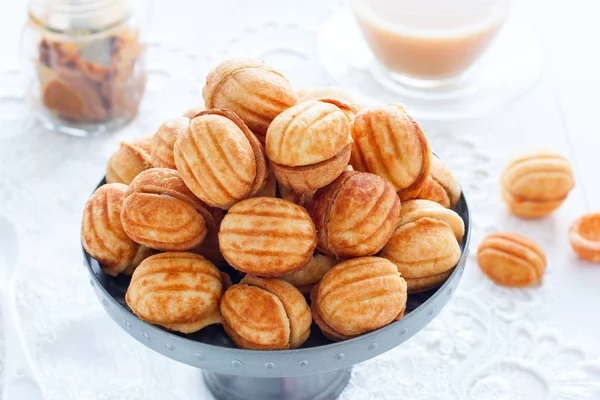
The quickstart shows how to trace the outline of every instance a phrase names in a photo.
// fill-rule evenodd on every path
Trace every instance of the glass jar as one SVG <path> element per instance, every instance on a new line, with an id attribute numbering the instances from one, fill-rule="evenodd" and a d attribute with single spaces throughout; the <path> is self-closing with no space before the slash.
<path id="1" fill-rule="evenodd" d="M 46 128 L 71 135 L 86 136 L 114 131 L 129 122 L 137 113 L 144 91 L 146 80 L 145 57 L 145 38 L 148 25 L 149 3 L 142 0 L 29 0 L 29 18 L 24 31 L 22 47 L 30 102 L 37 117 Z"/>

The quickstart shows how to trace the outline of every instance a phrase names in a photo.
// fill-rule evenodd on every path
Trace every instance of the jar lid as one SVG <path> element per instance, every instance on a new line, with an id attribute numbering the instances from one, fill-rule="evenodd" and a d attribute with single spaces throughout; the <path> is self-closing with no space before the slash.
<path id="1" fill-rule="evenodd" d="M 130 17 L 134 0 L 29 0 L 29 14 L 31 18 L 44 27 L 51 30 L 60 32 L 71 31 L 94 32 L 105 30 L 121 23 Z"/>

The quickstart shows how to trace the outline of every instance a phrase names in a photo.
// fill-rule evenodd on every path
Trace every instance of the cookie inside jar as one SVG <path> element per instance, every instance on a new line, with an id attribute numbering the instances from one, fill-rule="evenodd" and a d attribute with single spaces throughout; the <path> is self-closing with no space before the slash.
<path id="1" fill-rule="evenodd" d="M 29 97 L 37 117 L 48 129 L 79 136 L 85 136 L 95 133 L 112 131 L 128 122 L 137 114 L 146 84 L 143 2 L 97 0 L 92 7 L 85 2 L 36 0 L 31 2 L 29 9 L 29 19 L 24 32 L 23 42 L 25 61 L 29 68 Z"/>
<path id="2" fill-rule="evenodd" d="M 128 116 L 136 113 L 142 96 L 145 84 L 145 74 L 136 73 L 136 66 L 141 50 L 136 31 L 121 29 L 111 34 L 77 43 L 46 38 L 39 43 L 39 58 L 37 62 L 38 75 L 40 83 L 40 98 L 44 107 L 58 116 L 71 121 L 85 123 L 101 123 L 115 118 Z"/>

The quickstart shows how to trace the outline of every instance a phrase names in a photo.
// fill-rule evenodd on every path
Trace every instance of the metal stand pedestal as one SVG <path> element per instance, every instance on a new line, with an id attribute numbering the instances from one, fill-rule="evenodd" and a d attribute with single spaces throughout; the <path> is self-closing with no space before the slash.
<path id="1" fill-rule="evenodd" d="M 203 371 L 204 380 L 212 394 L 219 400 L 333 400 L 343 391 L 350 378 L 351 368 L 318 374 L 295 377 L 273 378 L 260 378 L 218 374 L 207 371 Z"/>

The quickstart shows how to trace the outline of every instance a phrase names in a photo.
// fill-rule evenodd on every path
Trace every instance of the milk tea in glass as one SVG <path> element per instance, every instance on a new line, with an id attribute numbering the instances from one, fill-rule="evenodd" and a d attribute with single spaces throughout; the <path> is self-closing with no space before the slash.
<path id="1" fill-rule="evenodd" d="M 354 14 L 368 45 L 378 61 L 391 77 L 404 83 L 453 81 L 462 76 L 481 56 L 493 40 L 507 17 L 509 8 L 509 0 L 351 0 Z"/>

